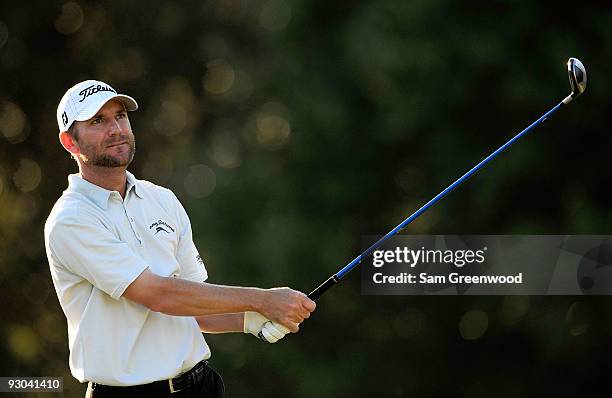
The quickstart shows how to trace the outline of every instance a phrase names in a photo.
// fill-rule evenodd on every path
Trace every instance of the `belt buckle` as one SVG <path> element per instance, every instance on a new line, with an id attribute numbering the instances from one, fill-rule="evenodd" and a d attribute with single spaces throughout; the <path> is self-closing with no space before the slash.
<path id="1" fill-rule="evenodd" d="M 170 393 L 173 394 L 173 393 L 181 391 L 183 389 L 176 389 L 174 388 L 173 379 L 169 379 L 168 381 L 170 390 Z"/>

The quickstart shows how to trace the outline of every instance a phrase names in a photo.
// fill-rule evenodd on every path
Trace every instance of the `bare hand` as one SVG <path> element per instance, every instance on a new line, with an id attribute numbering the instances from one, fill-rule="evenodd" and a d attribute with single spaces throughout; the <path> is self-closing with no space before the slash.
<path id="1" fill-rule="evenodd" d="M 309 299 L 304 293 L 285 287 L 281 288 L 276 288 L 265 290 L 264 300 L 259 312 L 267 318 L 280 324 L 289 329 L 292 333 L 296 333 L 299 329 L 299 324 L 309 317 L 311 312 L 316 308 L 315 302 Z"/>

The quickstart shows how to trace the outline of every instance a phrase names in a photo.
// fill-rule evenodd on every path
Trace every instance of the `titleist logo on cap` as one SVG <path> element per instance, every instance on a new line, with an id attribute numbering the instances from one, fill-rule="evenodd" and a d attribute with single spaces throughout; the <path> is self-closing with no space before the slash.
<path id="1" fill-rule="evenodd" d="M 137 109 L 138 105 L 132 97 L 122 94 L 118 94 L 116 90 L 108 84 L 104 82 L 96 80 L 85 80 L 68 89 L 60 101 L 56 114 L 58 126 L 60 133 L 68 130 L 71 125 L 76 121 L 85 121 L 93 117 L 109 100 L 113 99 L 121 102 L 127 111 L 133 111 Z"/>
<path id="2" fill-rule="evenodd" d="M 79 92 L 79 94 L 82 98 L 78 102 L 83 102 L 87 97 L 94 94 L 98 92 L 107 91 L 108 91 L 112 92 L 116 94 L 117 93 L 114 89 L 109 86 L 96 85 L 92 85 L 85 88 Z"/>

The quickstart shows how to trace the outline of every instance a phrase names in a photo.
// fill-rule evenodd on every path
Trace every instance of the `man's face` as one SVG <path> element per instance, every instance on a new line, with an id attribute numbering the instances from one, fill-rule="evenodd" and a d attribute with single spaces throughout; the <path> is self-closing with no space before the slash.
<path id="1" fill-rule="evenodd" d="M 116 100 L 111 100 L 102 107 L 95 116 L 86 121 L 76 122 L 77 133 L 75 141 L 79 149 L 78 156 L 84 165 L 103 167 L 127 167 L 133 159 L 135 151 L 135 141 L 126 111 L 122 103 Z"/>

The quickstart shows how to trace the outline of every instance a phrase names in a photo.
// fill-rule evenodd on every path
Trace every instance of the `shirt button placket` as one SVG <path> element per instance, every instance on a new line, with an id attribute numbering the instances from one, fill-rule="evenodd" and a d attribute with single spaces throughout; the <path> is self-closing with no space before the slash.
<path id="1" fill-rule="evenodd" d="M 131 216 L 130 215 L 126 207 L 124 202 L 124 209 L 126 216 L 127 216 L 130 223 L 131 228 L 138 242 L 138 246 L 142 246 L 142 240 L 140 236 L 136 230 L 135 223 L 135 219 Z"/>

